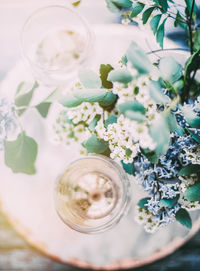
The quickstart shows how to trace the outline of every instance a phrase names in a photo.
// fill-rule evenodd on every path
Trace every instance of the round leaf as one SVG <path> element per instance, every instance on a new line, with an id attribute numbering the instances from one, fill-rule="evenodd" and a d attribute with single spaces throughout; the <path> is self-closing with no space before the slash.
<path id="1" fill-rule="evenodd" d="M 36 173 L 35 165 L 34 165 L 37 155 L 37 149 L 38 149 L 36 141 L 33 138 L 26 136 L 25 132 L 21 132 L 15 141 L 6 141 L 5 144 L 5 154 L 4 152 L 5 164 L 10 168 L 11 168 L 14 173 L 24 173 L 29 174 L 31 175 Z"/>
<path id="2" fill-rule="evenodd" d="M 173 57 L 165 57 L 161 59 L 159 65 L 159 69 L 162 75 L 163 79 L 173 84 L 175 82 L 179 80 L 182 75 L 182 66 L 176 61 L 175 61 Z"/>
<path id="3" fill-rule="evenodd" d="M 119 69 L 117 70 L 113 70 L 109 73 L 108 77 L 108 81 L 115 82 L 123 83 L 126 84 L 132 81 L 133 79 L 133 77 L 129 71 L 125 69 Z"/>

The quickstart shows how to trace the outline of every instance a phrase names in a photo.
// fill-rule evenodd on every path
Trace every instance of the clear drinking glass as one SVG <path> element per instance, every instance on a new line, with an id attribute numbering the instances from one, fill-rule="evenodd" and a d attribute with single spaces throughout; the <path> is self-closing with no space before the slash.
<path id="1" fill-rule="evenodd" d="M 102 156 L 89 156 L 77 160 L 73 162 L 67 167 L 62 175 L 57 179 L 54 193 L 56 210 L 61 219 L 70 227 L 75 230 L 84 233 L 98 233 L 106 230 L 117 224 L 122 217 L 127 211 L 130 204 L 131 192 L 129 180 L 126 174 L 118 164 L 109 158 Z"/>
<path id="2" fill-rule="evenodd" d="M 61 85 L 66 82 L 74 76 L 79 66 L 85 62 L 91 52 L 93 40 L 93 35 L 88 24 L 84 18 L 72 8 L 70 8 L 63 6 L 48 6 L 40 9 L 33 13 L 27 20 L 22 30 L 21 37 L 21 47 L 23 56 L 30 66 L 36 79 L 44 84 L 49 86 L 54 85 Z"/>

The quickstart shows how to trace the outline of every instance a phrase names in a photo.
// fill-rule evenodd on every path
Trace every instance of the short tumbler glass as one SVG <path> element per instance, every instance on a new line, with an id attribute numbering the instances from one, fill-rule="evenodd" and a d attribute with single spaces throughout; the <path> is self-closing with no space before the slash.
<path id="1" fill-rule="evenodd" d="M 117 163 L 107 157 L 94 155 L 96 156 L 88 156 L 77 160 L 68 165 L 63 174 L 57 179 L 54 194 L 56 210 L 62 221 L 74 230 L 84 233 L 98 233 L 107 230 L 116 225 L 128 210 L 130 204 L 131 194 L 131 186 L 127 175 Z"/>
<path id="2" fill-rule="evenodd" d="M 26 21 L 21 34 L 21 45 L 22 53 L 26 61 L 32 69 L 34 77 L 39 81 L 48 86 L 61 85 L 66 82 L 74 76 L 79 66 L 83 64 L 87 59 L 92 48 L 93 40 L 93 34 L 86 20 L 76 11 L 74 9 L 63 6 L 47 6 L 49 7 L 44 7 L 34 12 Z"/>

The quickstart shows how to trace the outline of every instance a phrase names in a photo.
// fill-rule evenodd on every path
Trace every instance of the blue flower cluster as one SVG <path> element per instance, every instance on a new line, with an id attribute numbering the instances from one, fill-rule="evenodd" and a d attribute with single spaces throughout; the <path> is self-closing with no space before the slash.
<path id="1" fill-rule="evenodd" d="M 15 131 L 17 127 L 17 123 L 16 118 L 14 111 L 14 107 L 10 104 L 6 98 L 1 98 L 0 101 L 0 150 L 3 150 L 4 148 L 4 142 L 9 136 L 11 134 Z"/>
<path id="2" fill-rule="evenodd" d="M 163 226 L 174 221 L 175 214 L 179 210 L 180 206 L 177 202 L 171 207 L 163 207 L 163 205 L 160 205 L 160 200 L 168 200 L 173 199 L 179 196 L 180 192 L 179 191 L 180 181 L 178 178 L 178 173 L 182 167 L 190 163 L 190 161 L 187 161 L 186 155 L 184 149 L 196 149 L 198 143 L 189 135 L 185 134 L 181 136 L 174 132 L 171 137 L 171 142 L 168 150 L 166 154 L 160 157 L 157 164 L 153 164 L 147 159 L 145 155 L 141 154 L 136 157 L 134 161 L 135 176 L 138 181 L 144 189 L 151 197 L 146 205 L 149 212 L 153 214 L 152 218 L 154 223 L 158 223 Z"/>

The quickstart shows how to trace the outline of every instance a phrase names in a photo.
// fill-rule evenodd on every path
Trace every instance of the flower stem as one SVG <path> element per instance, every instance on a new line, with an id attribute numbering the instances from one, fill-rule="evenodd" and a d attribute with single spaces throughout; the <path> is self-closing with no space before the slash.
<path id="1" fill-rule="evenodd" d="M 190 53 L 193 54 L 194 50 L 194 44 L 192 36 L 192 20 L 194 8 L 195 2 L 195 0 L 192 0 L 192 5 L 190 14 L 188 20 L 188 27 L 189 33 L 190 49 Z"/>

